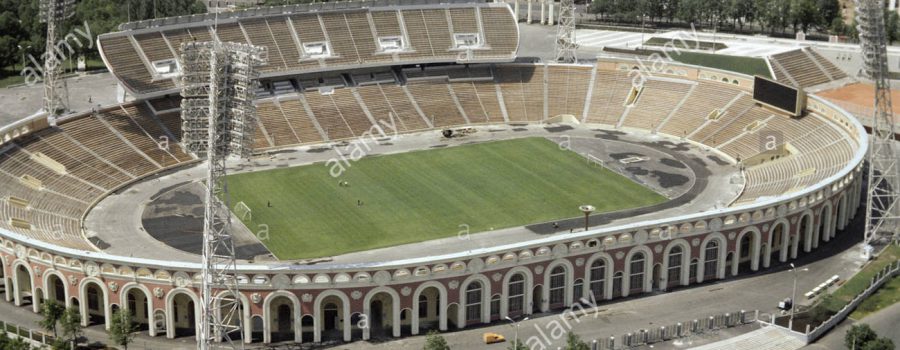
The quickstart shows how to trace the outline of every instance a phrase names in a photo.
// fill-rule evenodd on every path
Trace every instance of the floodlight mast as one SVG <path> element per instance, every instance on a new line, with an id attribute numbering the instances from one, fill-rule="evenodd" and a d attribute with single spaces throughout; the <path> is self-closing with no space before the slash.
<path id="1" fill-rule="evenodd" d="M 872 120 L 870 146 L 868 157 L 868 182 L 864 239 L 867 246 L 882 235 L 892 237 L 895 242 L 900 238 L 900 205 L 898 201 L 900 197 L 900 171 L 896 154 L 893 149 L 895 142 L 895 133 L 891 99 L 887 55 L 887 37 L 885 27 L 883 0 L 856 0 L 859 36 L 864 62 L 863 70 L 866 76 L 875 83 L 875 111 Z"/>
<path id="2" fill-rule="evenodd" d="M 40 18 L 47 26 L 47 32 L 45 46 L 43 74 L 44 91 L 43 106 L 46 111 L 51 117 L 55 117 L 68 110 L 66 98 L 67 94 L 62 77 L 62 65 L 56 48 L 57 40 L 57 29 L 63 21 L 74 15 L 74 8 L 75 0 L 41 0 L 39 6 Z"/>
<path id="3" fill-rule="evenodd" d="M 243 330 L 241 317 L 246 306 L 242 304 L 238 288 L 235 251 L 233 241 L 228 229 L 231 219 L 226 181 L 226 161 L 229 156 L 250 157 L 256 122 L 256 110 L 253 104 L 258 75 L 255 67 L 264 62 L 265 48 L 250 45 L 214 41 L 183 43 L 182 107 L 183 141 L 188 151 L 207 158 L 206 195 L 203 237 L 201 297 L 202 306 L 198 349 L 212 349 L 213 343 L 225 341 L 233 348 L 243 348 L 243 342 L 235 343 L 233 334 L 240 334 Z M 247 332 L 242 332 L 241 339 L 249 339 Z"/>
<path id="4" fill-rule="evenodd" d="M 577 58 L 576 52 L 577 46 L 575 40 L 575 23 L 576 9 L 574 0 L 561 0 L 558 22 L 556 41 L 556 61 L 560 63 L 577 63 Z M 549 6 L 554 6 L 552 0 Z"/>

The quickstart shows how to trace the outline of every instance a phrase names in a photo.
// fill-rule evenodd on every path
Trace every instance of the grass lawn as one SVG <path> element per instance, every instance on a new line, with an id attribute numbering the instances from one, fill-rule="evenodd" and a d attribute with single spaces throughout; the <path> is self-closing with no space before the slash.
<path id="1" fill-rule="evenodd" d="M 897 276 L 884 284 L 881 288 L 868 298 L 861 303 L 853 313 L 849 316 L 857 321 L 870 314 L 899 302 L 900 302 L 900 276 Z"/>
<path id="2" fill-rule="evenodd" d="M 823 301 L 821 305 L 831 312 L 837 312 L 853 299 L 857 295 L 863 291 L 868 287 L 872 277 L 886 266 L 900 259 L 900 247 L 893 245 L 885 250 L 878 258 L 872 261 L 859 272 L 837 289 L 830 297 Z M 892 297 L 896 299 L 898 291 L 895 289 Z M 868 299 L 861 304 L 864 305 Z M 890 283 L 896 283 L 896 277 L 895 281 Z M 870 310 L 871 313 L 876 310 Z"/>
<path id="3" fill-rule="evenodd" d="M 680 52 L 671 54 L 672 59 L 684 63 L 736 72 L 751 75 L 758 75 L 771 78 L 771 75 L 764 59 L 760 58 L 735 56 L 693 52 L 681 51 Z"/>
<path id="4" fill-rule="evenodd" d="M 471 233 L 580 216 L 579 205 L 592 204 L 599 213 L 651 205 L 666 201 L 664 197 L 624 177 L 592 163 L 544 138 L 519 139 L 364 158 L 351 164 L 339 178 L 332 178 L 325 163 L 228 176 L 228 183 L 232 203 L 244 202 L 252 211 L 252 221 L 244 223 L 255 233 L 261 223 L 269 226 L 269 239 L 263 242 L 280 260 L 320 257 L 455 236 L 468 225 Z M 350 186 L 340 186 L 339 181 L 347 181 Z"/>

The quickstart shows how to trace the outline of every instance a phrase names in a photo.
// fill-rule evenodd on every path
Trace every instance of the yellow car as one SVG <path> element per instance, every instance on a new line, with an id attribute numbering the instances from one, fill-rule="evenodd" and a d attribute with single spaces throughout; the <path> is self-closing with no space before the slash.
<path id="1" fill-rule="evenodd" d="M 505 337 L 499 334 L 493 333 L 488 332 L 483 334 L 483 341 L 487 344 L 491 344 L 503 342 L 505 341 Z"/>

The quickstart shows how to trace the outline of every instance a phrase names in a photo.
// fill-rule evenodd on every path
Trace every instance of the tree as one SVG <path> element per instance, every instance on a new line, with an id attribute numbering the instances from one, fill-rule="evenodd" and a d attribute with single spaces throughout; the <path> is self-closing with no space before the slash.
<path id="1" fill-rule="evenodd" d="M 757 13 L 756 8 L 757 2 L 746 0 L 731 0 L 730 2 L 728 11 L 729 15 L 734 21 L 742 32 L 745 23 L 751 23 L 755 20 Z"/>
<path id="2" fill-rule="evenodd" d="M 888 43 L 891 44 L 898 39 L 900 39 L 900 15 L 895 11 L 891 11 L 885 10 L 885 30 L 887 35 Z"/>
<path id="3" fill-rule="evenodd" d="M 868 324 L 857 324 L 850 327 L 845 334 L 845 346 L 849 349 L 860 349 L 864 347 L 866 343 L 877 339 L 877 335 L 874 330 L 871 329 Z"/>
<path id="4" fill-rule="evenodd" d="M 822 24 L 832 24 L 837 17 L 843 20 L 839 0 L 818 0 L 816 6 L 819 10 L 823 19 Z"/>
<path id="5" fill-rule="evenodd" d="M 128 346 L 134 339 L 138 330 L 137 326 L 133 321 L 132 314 L 127 310 L 116 310 L 112 316 L 109 334 L 110 334 L 110 340 L 117 345 L 121 346 L 127 350 Z"/>
<path id="6" fill-rule="evenodd" d="M 521 340 L 515 341 L 515 340 L 509 343 L 511 344 L 507 347 L 507 350 L 530 350 Z"/>
<path id="7" fill-rule="evenodd" d="M 446 340 L 437 332 L 432 330 L 426 335 L 426 339 L 424 347 L 424 350 L 449 350 L 450 348 L 448 345 Z"/>
<path id="8" fill-rule="evenodd" d="M 864 350 L 894 350 L 895 348 L 892 340 L 886 337 L 882 337 L 871 341 L 865 344 L 861 349 Z"/>
<path id="9" fill-rule="evenodd" d="M 566 345 L 565 350 L 590 350 L 590 346 L 588 344 L 581 340 L 580 336 L 571 331 L 567 333 Z"/>
<path id="10" fill-rule="evenodd" d="M 41 314 L 43 318 L 39 323 L 42 328 L 48 331 L 52 331 L 54 338 L 58 338 L 57 324 L 62 318 L 66 310 L 64 306 L 60 304 L 55 300 L 50 299 L 41 305 Z"/>
<path id="11" fill-rule="evenodd" d="M 793 0 L 790 4 L 790 15 L 795 32 L 798 25 L 802 28 L 803 32 L 808 32 L 810 28 L 816 27 L 823 23 L 821 14 L 817 8 L 816 0 Z"/>
<path id="12" fill-rule="evenodd" d="M 81 335 L 83 328 L 81 324 L 81 317 L 78 307 L 73 306 L 66 309 L 62 317 L 59 322 L 62 333 L 62 338 L 66 340 L 70 345 L 72 350 L 76 347 L 78 339 Z"/>
<path id="13" fill-rule="evenodd" d="M 32 348 L 21 338 L 10 338 L 5 330 L 0 330 L 0 349 L 7 350 L 29 350 Z"/>

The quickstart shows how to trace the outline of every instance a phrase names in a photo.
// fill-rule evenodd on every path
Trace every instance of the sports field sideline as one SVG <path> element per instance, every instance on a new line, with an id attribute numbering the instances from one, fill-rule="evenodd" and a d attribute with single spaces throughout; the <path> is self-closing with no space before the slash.
<path id="1" fill-rule="evenodd" d="M 579 216 L 578 205 L 593 204 L 599 213 L 652 205 L 665 201 L 665 197 L 631 180 L 588 161 L 584 157 L 543 138 L 533 137 L 364 158 L 354 163 L 339 177 L 332 177 L 325 163 L 232 175 L 227 178 L 232 203 L 244 202 L 252 211 L 252 219 L 244 222 L 251 231 L 258 232 L 267 224 L 269 238 L 262 242 L 280 259 L 297 259 L 328 256 L 459 235 L 460 231 L 479 232 Z"/>

